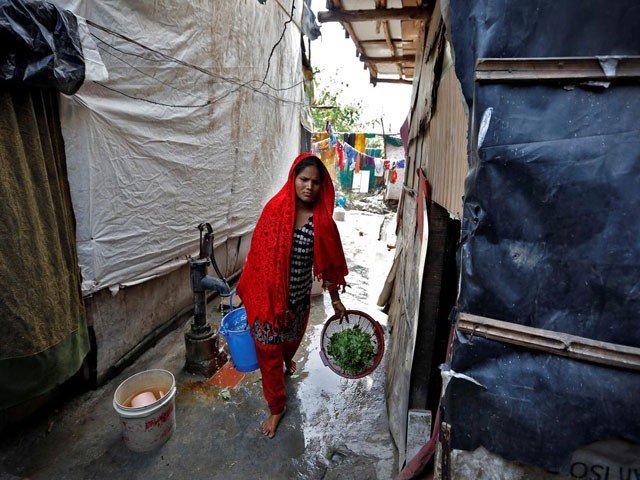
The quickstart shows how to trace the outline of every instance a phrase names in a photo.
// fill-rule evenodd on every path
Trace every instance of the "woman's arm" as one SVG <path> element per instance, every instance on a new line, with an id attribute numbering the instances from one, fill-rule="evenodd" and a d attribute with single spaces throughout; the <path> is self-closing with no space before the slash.
<path id="1" fill-rule="evenodd" d="M 339 289 L 337 285 L 330 281 L 324 280 L 324 287 L 329 291 L 333 307 L 336 315 L 344 316 L 346 312 L 346 308 L 341 301 L 339 293 Z"/>

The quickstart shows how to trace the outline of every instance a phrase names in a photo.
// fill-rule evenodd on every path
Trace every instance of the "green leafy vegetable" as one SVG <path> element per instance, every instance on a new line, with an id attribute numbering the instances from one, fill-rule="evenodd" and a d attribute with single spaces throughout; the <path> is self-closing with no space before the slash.
<path id="1" fill-rule="evenodd" d="M 226 401 L 230 400 L 231 397 L 230 392 L 228 387 L 225 387 L 224 389 L 219 392 L 219 396 L 225 400 Z"/>
<path id="2" fill-rule="evenodd" d="M 343 370 L 351 374 L 359 374 L 366 370 L 373 355 L 374 348 L 371 339 L 371 334 L 361 330 L 359 326 L 355 326 L 354 328 L 348 329 L 335 333 L 330 337 L 327 352 L 333 358 L 336 365 Z"/>

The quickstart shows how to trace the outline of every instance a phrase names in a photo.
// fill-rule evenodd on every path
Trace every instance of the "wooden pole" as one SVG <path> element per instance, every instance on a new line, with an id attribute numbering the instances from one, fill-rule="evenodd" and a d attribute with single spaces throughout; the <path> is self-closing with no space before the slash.
<path id="1" fill-rule="evenodd" d="M 380 121 L 382 127 L 383 143 L 383 152 L 385 160 L 387 159 L 387 152 L 385 136 L 385 132 L 383 119 L 381 116 Z"/>
<path id="2" fill-rule="evenodd" d="M 423 8 L 415 7 L 404 7 L 406 8 L 378 9 L 356 10 L 335 10 L 319 12 L 318 19 L 321 23 L 334 22 L 360 22 L 382 20 L 421 20 L 428 21 L 431 16 L 431 11 Z"/>
<path id="3" fill-rule="evenodd" d="M 415 55 L 407 55 L 387 57 L 373 57 L 361 55 L 360 60 L 364 62 L 368 62 L 384 64 L 401 63 L 415 63 Z"/>

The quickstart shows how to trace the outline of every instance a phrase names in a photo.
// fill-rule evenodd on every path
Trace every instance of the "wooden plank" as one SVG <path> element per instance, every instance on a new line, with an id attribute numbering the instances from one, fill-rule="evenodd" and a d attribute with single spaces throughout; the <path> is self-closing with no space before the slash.
<path id="1" fill-rule="evenodd" d="M 410 385 L 409 408 L 426 408 L 436 412 L 441 389 L 441 375 L 438 366 L 445 362 L 446 345 L 451 325 L 448 316 L 456 301 L 458 282 L 456 271 L 456 245 L 459 239 L 460 222 L 451 219 L 448 210 L 434 203 L 428 201 L 428 241 L 419 308 L 419 317 L 416 333 L 416 340 L 411 371 Z"/>
<path id="2" fill-rule="evenodd" d="M 399 79 L 389 78 L 375 78 L 375 84 L 376 83 L 384 83 L 399 84 L 412 85 L 414 81 L 407 79 L 403 79 L 397 78 Z"/>
<path id="3" fill-rule="evenodd" d="M 362 45 L 370 46 L 368 45 L 381 47 L 388 46 L 387 40 L 373 39 L 369 39 L 371 40 L 359 40 Z M 402 44 L 402 39 L 391 39 L 392 42 L 397 49 L 397 44 Z"/>
<path id="4" fill-rule="evenodd" d="M 390 30 L 389 22 L 388 21 L 384 21 L 382 26 L 384 31 L 385 41 L 387 45 L 389 48 L 390 52 L 393 57 L 397 56 L 397 52 L 396 47 L 393 42 L 391 37 Z"/>
<path id="5" fill-rule="evenodd" d="M 387 0 L 375 0 L 375 8 L 378 9 L 386 9 L 387 7 Z M 377 19 L 376 24 L 376 33 L 380 33 L 382 21 Z"/>
<path id="6" fill-rule="evenodd" d="M 352 38 L 357 50 L 360 55 L 367 55 L 357 36 L 351 25 L 347 22 L 342 22 L 341 24 Z M 326 4 L 328 9 L 331 11 L 342 8 L 341 0 L 327 0 Z M 374 63 L 365 63 L 372 75 L 377 76 L 378 72 Z"/>
<path id="7" fill-rule="evenodd" d="M 464 333 L 497 341 L 576 359 L 611 366 L 633 370 L 640 371 L 640 348 L 633 347 L 594 340 L 574 335 L 526 326 L 466 313 L 458 313 L 457 329 Z"/>
<path id="8" fill-rule="evenodd" d="M 360 60 L 364 62 L 369 62 L 382 64 L 403 63 L 409 63 L 414 64 L 415 60 L 415 56 L 409 55 L 401 55 L 403 56 L 384 57 L 380 57 L 360 56 Z"/>
<path id="9" fill-rule="evenodd" d="M 361 22 L 381 20 L 398 20 L 407 19 L 428 21 L 431 15 L 431 11 L 427 9 L 419 7 L 410 7 L 406 8 L 378 9 L 356 10 L 337 10 L 323 11 L 318 13 L 318 19 L 321 23 L 334 22 Z"/>
<path id="10" fill-rule="evenodd" d="M 451 425 L 442 421 L 441 426 L 440 435 L 441 455 L 440 476 L 440 480 L 451 480 Z"/>
<path id="11" fill-rule="evenodd" d="M 388 20 L 387 21 L 382 22 L 385 37 L 385 40 L 390 51 L 391 57 L 395 57 L 398 55 L 396 47 L 393 42 L 391 38 L 390 28 Z M 403 78 L 403 73 L 402 64 L 399 62 L 395 64 L 400 78 Z"/>
<path id="12" fill-rule="evenodd" d="M 478 60 L 475 71 L 475 79 L 479 82 L 489 82 L 506 81 L 510 82 L 529 81 L 609 81 L 619 79 L 640 79 L 640 56 L 624 56 L 622 57 L 569 57 L 547 58 L 483 58 Z"/>

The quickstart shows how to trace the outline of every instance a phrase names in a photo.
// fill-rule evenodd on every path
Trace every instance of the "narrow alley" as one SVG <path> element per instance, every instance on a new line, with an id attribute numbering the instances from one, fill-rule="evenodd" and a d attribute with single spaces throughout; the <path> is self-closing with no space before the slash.
<path id="1" fill-rule="evenodd" d="M 107 0 L 0 0 L 0 480 L 248 480 L 640 480 L 640 45 L 638 0 Z"/>
<path id="2" fill-rule="evenodd" d="M 299 478 L 304 479 L 391 478 L 394 467 L 394 447 L 389 433 L 384 396 L 384 365 L 370 376 L 357 380 L 340 378 L 323 365 L 319 355 L 320 335 L 323 323 L 333 313 L 327 295 L 314 297 L 308 332 L 297 356 L 299 372 L 288 380 L 287 391 L 292 401 L 274 439 L 264 438 L 258 427 L 267 414 L 262 393 L 260 370 L 245 375 L 235 371 L 225 379 L 218 375 L 207 381 L 184 372 L 185 351 L 182 328 L 167 335 L 132 365 L 104 386 L 80 396 L 37 419 L 2 440 L 0 451 L 1 478 L 59 479 L 81 480 L 125 477 L 129 479 L 165 478 L 178 479 L 268 479 Z M 115 388 L 130 375 L 151 368 L 163 368 L 173 373 L 177 380 L 176 415 L 177 429 L 166 444 L 153 452 L 137 453 L 129 451 L 122 441 L 119 420 L 112 405 Z M 346 222 L 338 222 L 350 270 L 350 287 L 342 297 L 349 308 L 367 311 L 385 326 L 387 317 L 375 305 L 393 257 L 384 240 L 378 240 L 384 215 L 350 211 Z M 209 303 L 211 321 L 220 321 L 219 300 Z M 231 397 L 226 401 L 220 394 L 228 386 Z"/>

